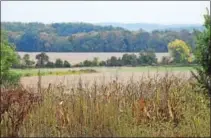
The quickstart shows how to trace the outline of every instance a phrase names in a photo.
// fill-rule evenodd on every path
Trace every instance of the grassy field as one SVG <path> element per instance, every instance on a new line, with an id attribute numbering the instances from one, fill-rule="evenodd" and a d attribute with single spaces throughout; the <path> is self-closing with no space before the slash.
<path id="1" fill-rule="evenodd" d="M 134 78 L 133 79 L 137 81 L 142 78 L 148 78 L 152 76 L 159 75 L 159 77 L 165 76 L 167 72 L 174 75 L 179 76 L 182 78 L 190 78 L 191 75 L 190 70 L 194 69 L 192 68 L 194 67 L 152 67 L 146 66 L 148 67 L 97 67 L 75 68 L 67 68 L 41 69 L 42 74 L 42 87 L 47 88 L 49 84 L 59 85 L 63 85 L 66 92 L 68 92 L 68 88 L 66 91 L 66 86 L 70 86 L 74 87 L 80 79 L 82 79 L 84 85 L 91 85 L 97 80 L 97 84 L 103 83 L 107 84 L 109 82 L 115 80 L 116 77 L 124 83 L 127 83 L 128 80 L 129 82 L 132 76 Z M 38 69 L 30 69 L 20 70 L 16 69 L 12 71 L 20 72 L 19 73 L 23 76 L 21 79 L 21 83 L 24 87 L 37 88 L 38 76 L 37 78 Z M 97 72 L 85 72 L 79 71 L 83 69 L 84 70 L 94 70 Z"/>
<path id="2" fill-rule="evenodd" d="M 31 76 L 38 76 L 38 72 L 40 71 L 40 73 L 42 76 L 53 75 L 73 75 L 87 73 L 93 73 L 97 71 L 90 69 L 79 69 L 75 70 L 69 69 L 61 69 L 55 68 L 53 69 L 12 69 L 12 71 L 17 73 L 24 77 Z"/>
<path id="3" fill-rule="evenodd" d="M 210 101 L 200 88 L 197 87 L 196 82 L 190 75 L 190 71 L 194 67 L 151 67 L 121 67 L 113 68 L 104 67 L 57 69 L 41 69 L 41 72 L 48 75 L 40 77 L 34 76 L 21 77 L 21 83 L 27 91 L 34 93 L 38 93 L 43 99 L 40 104 L 27 104 L 28 102 L 20 102 L 19 106 L 11 104 L 8 112 L 3 115 L 3 120 L 0 126 L 1 132 L 1 136 L 11 136 L 12 133 L 22 137 L 64 137 L 68 136 L 77 137 L 210 137 Z M 32 69 L 20 70 L 14 69 L 13 71 L 25 74 L 29 73 L 36 75 L 39 69 Z M 95 73 L 72 73 L 73 71 L 80 72 L 81 69 L 92 69 L 98 71 Z M 13 93 L 19 93 L 20 90 L 13 89 Z M 23 121 L 18 123 L 17 119 L 23 119 Z M 28 108 L 30 112 L 24 112 Z M 28 114 L 23 118 L 22 114 Z"/>
<path id="4" fill-rule="evenodd" d="M 72 82 L 67 85 L 63 85 L 67 82 L 62 81 L 60 85 L 50 85 L 46 88 L 42 88 L 40 93 L 44 100 L 39 104 L 25 104 L 21 106 L 11 105 L 11 108 L 8 113 L 3 115 L 3 120 L 0 126 L 1 132 L 1 136 L 8 136 L 15 131 L 15 133 L 22 137 L 65 137 L 69 136 L 76 137 L 210 137 L 210 100 L 198 88 L 193 79 L 184 77 L 185 71 L 181 77 L 171 72 L 163 72 L 159 78 L 160 72 L 147 76 L 147 73 L 143 72 L 147 79 L 142 78 L 137 80 L 134 78 L 127 78 L 128 81 L 124 82 L 122 81 L 126 79 L 128 72 L 121 72 L 120 75 L 123 79 L 117 77 L 104 83 L 106 81 L 101 81 L 97 79 L 89 85 L 82 85 L 84 80 L 92 78 L 99 73 L 90 74 L 86 74 L 78 80 L 73 78 Z M 21 124 L 19 121 L 18 129 L 15 120 L 21 118 L 21 113 L 19 113 L 28 107 L 33 107 Z M 54 78 L 56 82 L 61 81 L 56 76 L 43 76 L 41 83 L 48 83 Z M 34 77 L 23 77 L 26 78 L 31 78 L 31 82 L 26 80 L 28 84 L 36 82 Z M 33 86 L 29 92 L 35 92 L 36 90 Z M 19 91 L 13 90 L 13 94 Z M 107 74 L 112 74 L 112 72 L 107 72 Z M 46 82 L 42 80 L 48 78 Z M 12 124 L 10 120 L 15 123 Z"/>
<path id="5" fill-rule="evenodd" d="M 157 71 L 161 72 L 170 71 L 180 71 L 178 72 L 191 71 L 195 69 L 192 67 L 175 67 L 169 66 L 165 67 L 159 66 L 161 67 L 148 66 L 144 67 L 144 66 L 142 67 L 92 67 L 74 68 L 51 68 L 33 69 L 12 69 L 12 71 L 22 74 L 24 76 L 36 76 L 39 70 L 44 74 L 42 75 L 52 75 L 61 74 L 65 75 L 72 74 L 76 73 L 77 75 L 77 72 L 70 72 L 73 70 L 78 71 L 82 69 L 91 69 L 95 70 L 99 72 L 140 72 Z M 80 73 L 79 71 L 78 73 Z"/>

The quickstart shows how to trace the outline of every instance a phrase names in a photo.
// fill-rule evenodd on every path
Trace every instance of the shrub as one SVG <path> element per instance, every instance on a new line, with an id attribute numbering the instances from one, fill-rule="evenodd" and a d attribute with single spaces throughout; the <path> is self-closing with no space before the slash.
<path id="1" fill-rule="evenodd" d="M 2 75 L 2 80 L 3 82 L 2 83 L 4 87 L 8 87 L 15 86 L 19 85 L 20 77 L 21 79 L 21 74 L 15 73 L 17 72 L 10 71 L 8 73 L 7 71 L 7 75 L 6 73 L 3 77 Z"/>
<path id="2" fill-rule="evenodd" d="M 99 66 L 106 66 L 106 62 L 104 61 L 100 61 L 99 64 Z"/>
<path id="3" fill-rule="evenodd" d="M 169 65 L 172 61 L 171 57 L 167 56 L 163 56 L 160 63 L 163 65 Z"/>
<path id="4" fill-rule="evenodd" d="M 55 67 L 55 64 L 52 62 L 48 61 L 46 65 L 44 66 L 48 67 L 53 68 Z"/>

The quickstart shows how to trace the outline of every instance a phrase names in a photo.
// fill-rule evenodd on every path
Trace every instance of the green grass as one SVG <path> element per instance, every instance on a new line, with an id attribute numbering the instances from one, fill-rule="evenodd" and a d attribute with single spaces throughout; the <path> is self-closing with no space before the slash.
<path id="1" fill-rule="evenodd" d="M 12 69 L 12 71 L 17 73 L 21 75 L 22 76 L 37 76 L 39 71 L 40 70 L 42 76 L 51 75 L 71 75 L 75 74 L 88 73 L 92 73 L 96 71 L 92 70 L 79 70 L 63 69 L 55 68 L 51 69 L 45 68 L 46 69 Z"/>
<path id="2" fill-rule="evenodd" d="M 159 71 L 163 72 L 168 71 L 172 71 L 185 72 L 194 70 L 195 69 L 193 68 L 197 66 L 187 66 L 182 67 L 181 65 L 181 67 L 171 66 L 143 66 L 141 67 L 83 67 L 86 69 L 92 69 L 96 70 L 100 72 L 117 72 L 115 71 L 122 72 L 140 72 L 155 71 Z"/>
<path id="3" fill-rule="evenodd" d="M 99 72 L 117 72 L 115 71 L 122 72 L 141 72 L 156 71 L 163 72 L 167 71 L 180 72 L 186 72 L 194 70 L 194 67 L 196 66 L 186 66 L 182 67 L 170 66 L 144 66 L 140 67 L 92 67 L 74 68 L 44 68 L 40 69 L 41 73 L 41 75 L 69 75 L 74 74 L 89 73 L 87 72 L 81 71 L 81 69 L 87 70 L 85 69 L 91 69 L 95 70 Z M 13 69 L 11 70 L 22 75 L 23 76 L 37 76 L 38 74 L 39 69 Z M 73 71 L 74 70 L 76 71 Z"/>
<path id="4" fill-rule="evenodd" d="M 151 66 L 153 67 L 145 66 L 147 67 L 137 67 L 133 68 L 133 67 L 124 68 L 120 68 L 119 71 L 124 71 L 122 72 L 127 71 L 141 72 L 150 71 L 163 71 L 161 72 L 166 71 L 181 71 L 179 72 L 184 71 L 190 71 L 194 69 L 193 67 L 155 67 Z"/>

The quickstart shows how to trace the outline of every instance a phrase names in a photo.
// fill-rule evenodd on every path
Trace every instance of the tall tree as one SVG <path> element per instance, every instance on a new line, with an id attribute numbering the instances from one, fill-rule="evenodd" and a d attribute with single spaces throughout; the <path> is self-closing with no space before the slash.
<path id="1" fill-rule="evenodd" d="M 23 61 L 26 66 L 27 67 L 28 67 L 32 66 L 35 62 L 30 60 L 30 55 L 29 54 L 25 54 L 23 58 Z"/>
<path id="2" fill-rule="evenodd" d="M 204 16 L 204 24 L 205 30 L 199 34 L 197 36 L 196 50 L 195 55 L 196 59 L 201 66 L 201 68 L 196 68 L 197 72 L 197 73 L 192 72 L 192 73 L 197 80 L 200 87 L 204 89 L 204 90 L 208 92 L 209 96 L 211 96 L 211 47 L 210 28 L 211 23 L 209 10 L 207 8 L 207 12 Z"/>
<path id="3" fill-rule="evenodd" d="M 56 67 L 63 67 L 64 64 L 62 60 L 60 59 L 56 59 L 55 64 Z"/>
<path id="4" fill-rule="evenodd" d="M 189 47 L 184 41 L 176 39 L 176 40 L 173 41 L 168 44 L 169 51 L 174 59 L 175 62 L 177 63 L 181 63 L 181 62 L 183 63 L 188 61 L 190 57 L 190 49 Z"/>
<path id="5" fill-rule="evenodd" d="M 1 51 L 0 49 L 1 55 L 0 53 L 1 57 L 1 74 L 0 85 L 13 82 L 14 81 L 18 81 L 16 80 L 12 80 L 15 79 L 19 79 L 14 76 L 16 74 L 11 74 L 10 69 L 11 68 L 13 64 L 17 62 L 17 54 L 15 52 L 15 47 L 12 45 L 8 43 L 8 41 L 7 36 L 5 32 L 1 31 Z"/>
<path id="6" fill-rule="evenodd" d="M 43 52 L 37 55 L 36 56 L 37 62 L 37 66 L 42 67 L 46 66 L 44 65 L 49 61 L 49 57 L 46 55 L 47 54 Z"/>

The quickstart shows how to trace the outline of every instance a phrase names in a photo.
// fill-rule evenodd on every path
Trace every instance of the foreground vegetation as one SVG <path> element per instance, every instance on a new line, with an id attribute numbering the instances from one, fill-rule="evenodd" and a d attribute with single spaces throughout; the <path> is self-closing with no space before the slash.
<path id="1" fill-rule="evenodd" d="M 185 137 L 189 136 L 202 137 L 206 137 L 210 136 L 210 102 L 205 94 L 196 92 L 198 88 L 193 79 L 182 79 L 167 73 L 164 77 L 156 76 L 143 76 L 139 81 L 135 81 L 131 78 L 126 84 L 121 82 L 116 79 L 107 84 L 101 83 L 99 84 L 95 83 L 90 86 L 84 84 L 81 79 L 76 86 L 68 86 L 69 90 L 64 92 L 63 86 L 59 86 L 49 85 L 49 87 L 45 89 L 40 89 L 39 94 L 42 100 L 37 104 L 25 104 L 21 106 L 21 103 L 28 98 L 26 97 L 22 97 L 22 102 L 16 101 L 16 104 L 9 103 L 8 112 L 5 113 L 1 124 L 1 136 L 6 136 L 17 135 L 22 137 L 35 136 L 53 137 L 54 136 L 123 136 L 127 137 L 132 136 L 153 136 L 157 137 L 162 136 Z M 12 93 L 19 93 L 24 90 L 16 89 Z M 23 109 L 30 109 L 30 112 L 27 112 Z M 32 88 L 31 92 L 36 94 Z"/>

